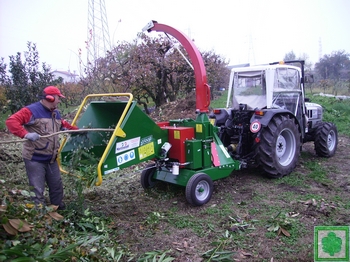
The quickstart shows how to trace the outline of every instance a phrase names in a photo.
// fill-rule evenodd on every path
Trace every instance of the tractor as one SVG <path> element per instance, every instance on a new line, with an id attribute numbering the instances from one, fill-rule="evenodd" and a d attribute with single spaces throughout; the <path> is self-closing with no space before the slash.
<path id="1" fill-rule="evenodd" d="M 338 135 L 336 126 L 332 123 L 322 121 L 323 113 L 323 106 L 310 102 L 305 96 L 305 83 L 313 83 L 313 76 L 304 74 L 304 60 L 293 60 L 295 61 L 276 62 L 264 65 L 241 67 L 231 69 L 226 108 L 214 108 L 209 117 L 212 123 L 219 128 L 218 136 L 232 158 L 241 162 L 242 167 L 260 167 L 269 177 L 279 178 L 290 174 L 297 165 L 303 143 L 313 141 L 316 154 L 322 157 L 330 157 L 335 154 L 338 142 Z"/>

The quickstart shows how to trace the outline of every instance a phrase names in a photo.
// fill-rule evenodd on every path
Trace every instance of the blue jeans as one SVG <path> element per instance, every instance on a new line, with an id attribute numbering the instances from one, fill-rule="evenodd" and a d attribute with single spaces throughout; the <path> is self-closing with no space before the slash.
<path id="1" fill-rule="evenodd" d="M 36 195 L 31 199 L 37 204 L 41 204 L 45 205 L 44 190 L 45 192 L 45 183 L 47 184 L 49 191 L 49 196 L 51 204 L 59 206 L 59 208 L 64 208 L 63 197 L 63 186 L 59 168 L 57 161 L 53 163 L 43 163 L 24 159 L 25 166 L 29 182 L 29 185 L 34 189 L 32 190 Z"/>

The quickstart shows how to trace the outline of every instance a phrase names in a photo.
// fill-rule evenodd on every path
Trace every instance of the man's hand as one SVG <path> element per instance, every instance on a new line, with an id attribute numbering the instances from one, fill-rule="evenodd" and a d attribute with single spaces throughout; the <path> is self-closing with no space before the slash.
<path id="1" fill-rule="evenodd" d="M 32 133 L 27 133 L 24 138 L 25 138 L 31 141 L 35 141 L 39 139 L 40 137 L 40 135 L 34 132 Z"/>

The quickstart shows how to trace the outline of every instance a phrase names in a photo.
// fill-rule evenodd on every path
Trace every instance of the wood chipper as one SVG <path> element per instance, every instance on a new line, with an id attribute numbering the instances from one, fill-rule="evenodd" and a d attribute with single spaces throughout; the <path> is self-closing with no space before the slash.
<path id="1" fill-rule="evenodd" d="M 100 128 L 114 128 L 113 133 L 94 133 L 89 131 L 86 135 L 92 144 L 88 145 L 92 154 L 100 160 L 97 166 L 97 185 L 102 184 L 103 176 L 124 168 L 146 161 L 151 161 L 141 174 L 141 183 L 144 188 L 152 188 L 158 180 L 186 187 L 185 188 L 187 202 L 195 206 L 199 206 L 208 202 L 211 198 L 213 191 L 213 181 L 229 176 L 233 170 L 240 170 L 240 162 L 231 158 L 218 136 L 217 128 L 211 124 L 207 115 L 210 102 L 210 88 L 207 83 L 206 72 L 202 57 L 195 45 L 187 36 L 172 27 L 152 21 L 143 29 L 149 32 L 154 31 L 163 32 L 171 35 L 183 45 L 189 56 L 194 69 L 196 88 L 196 119 L 179 119 L 156 123 L 138 107 L 131 94 L 106 94 L 90 95 L 84 99 L 72 124 L 79 120 L 77 124 L 79 127 Z M 72 157 L 77 142 L 76 138 L 64 142 L 60 150 L 62 165 L 68 163 Z M 93 101 L 87 104 L 88 99 L 100 96 L 111 96 L 110 101 Z M 121 97 L 127 97 L 127 100 L 119 99 Z M 82 108 L 86 109 L 81 116 Z"/>

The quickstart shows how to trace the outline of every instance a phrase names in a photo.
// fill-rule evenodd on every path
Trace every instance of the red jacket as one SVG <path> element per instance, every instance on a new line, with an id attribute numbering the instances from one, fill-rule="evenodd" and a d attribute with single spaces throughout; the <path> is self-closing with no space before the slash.
<path id="1" fill-rule="evenodd" d="M 24 138 L 25 135 L 30 132 L 35 132 L 42 136 L 43 136 L 58 132 L 65 129 L 72 130 L 76 130 L 79 128 L 69 124 L 68 122 L 62 119 L 60 113 L 56 109 L 52 111 L 45 107 L 39 101 L 23 108 L 9 117 L 6 121 L 6 125 L 10 132 L 19 137 Z M 44 162 L 53 162 L 56 160 L 59 147 L 59 140 L 58 136 L 50 136 L 52 137 L 42 138 L 36 141 L 28 141 L 24 142 L 22 152 L 23 158 L 35 161 Z"/>

